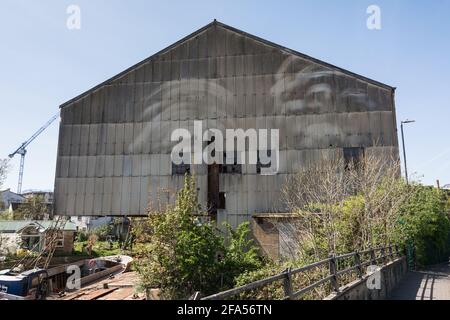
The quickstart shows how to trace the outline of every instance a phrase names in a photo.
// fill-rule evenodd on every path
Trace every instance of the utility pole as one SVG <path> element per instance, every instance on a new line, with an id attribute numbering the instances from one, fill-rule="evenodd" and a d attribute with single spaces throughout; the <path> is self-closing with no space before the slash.
<path id="1" fill-rule="evenodd" d="M 406 121 L 401 121 L 401 132 L 402 138 L 403 152 L 404 162 L 405 172 L 405 176 L 407 184 L 409 184 L 409 180 L 407 168 L 406 148 L 405 144 L 404 131 L 404 124 L 413 123 L 416 121 L 414 120 L 404 120 Z"/>

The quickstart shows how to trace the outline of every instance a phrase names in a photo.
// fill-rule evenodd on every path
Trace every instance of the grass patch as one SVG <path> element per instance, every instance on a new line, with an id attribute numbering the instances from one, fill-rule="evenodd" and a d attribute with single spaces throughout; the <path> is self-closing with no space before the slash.
<path id="1" fill-rule="evenodd" d="M 92 250 L 92 257 L 99 257 L 115 255 L 122 254 L 129 254 L 128 250 L 121 250 L 118 242 L 113 242 L 112 247 L 109 242 L 105 241 L 98 241 L 94 246 Z M 86 240 L 82 242 L 74 242 L 74 250 L 73 255 L 78 255 L 83 256 L 87 254 L 86 248 L 88 243 Z"/>

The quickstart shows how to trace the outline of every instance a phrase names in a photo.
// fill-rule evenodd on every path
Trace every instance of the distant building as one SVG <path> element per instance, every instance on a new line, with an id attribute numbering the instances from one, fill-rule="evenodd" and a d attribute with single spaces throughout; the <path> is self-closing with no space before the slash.
<path id="1" fill-rule="evenodd" d="M 47 206 L 49 212 L 51 213 L 53 210 L 54 193 L 52 191 L 38 190 L 27 190 L 22 193 L 22 196 L 26 199 L 33 197 L 42 197 L 43 201 Z"/>
<path id="2" fill-rule="evenodd" d="M 9 189 L 2 191 L 0 191 L 0 211 L 7 211 L 12 212 L 18 208 L 25 200 L 24 196 L 13 192 Z"/>
<path id="3" fill-rule="evenodd" d="M 111 235 L 118 239 L 124 240 L 127 236 L 129 232 L 131 222 L 129 218 L 125 217 L 100 217 L 78 216 L 70 216 L 70 221 L 75 224 L 77 231 L 89 232 L 93 231 L 98 228 L 109 225 L 112 229 Z"/>
<path id="4" fill-rule="evenodd" d="M 99 217 L 79 216 L 72 216 L 71 218 L 70 216 L 70 221 L 75 224 L 77 231 L 83 231 L 88 232 L 109 224 L 113 221 L 113 217 Z"/>
<path id="5" fill-rule="evenodd" d="M 54 226 L 54 221 L 26 221 L 0 221 L 0 234 L 1 240 L 0 254 L 14 253 L 19 249 L 24 249 L 39 252 L 43 251 L 46 246 L 46 237 L 48 230 Z M 70 253 L 73 251 L 74 241 L 74 237 L 76 230 L 76 226 L 71 222 L 66 222 L 59 235 L 57 241 L 55 253 Z"/>

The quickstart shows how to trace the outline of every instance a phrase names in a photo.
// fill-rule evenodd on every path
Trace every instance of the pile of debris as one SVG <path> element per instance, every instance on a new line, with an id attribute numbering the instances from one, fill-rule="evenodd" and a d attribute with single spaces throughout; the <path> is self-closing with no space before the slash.
<path id="1" fill-rule="evenodd" d="M 145 300 L 145 294 L 138 294 L 135 290 L 135 283 L 138 275 L 134 272 L 126 272 L 118 275 L 109 277 L 109 278 L 88 286 L 82 288 L 74 292 L 60 294 L 50 297 L 51 300 Z"/>

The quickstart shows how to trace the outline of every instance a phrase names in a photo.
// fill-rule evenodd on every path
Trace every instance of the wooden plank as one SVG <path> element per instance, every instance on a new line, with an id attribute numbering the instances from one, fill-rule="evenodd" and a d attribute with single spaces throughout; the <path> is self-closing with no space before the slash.
<path id="1" fill-rule="evenodd" d="M 131 296 L 133 296 L 134 292 L 134 288 L 130 287 L 125 287 L 127 288 L 114 288 L 117 289 L 113 291 L 106 294 L 101 297 L 100 297 L 96 300 L 109 300 L 107 301 L 116 300 L 124 300 Z"/>
<path id="2" fill-rule="evenodd" d="M 81 296 L 81 297 L 73 299 L 74 300 L 96 300 L 117 290 L 119 288 L 110 288 L 106 289 L 99 289 L 87 294 Z"/>

